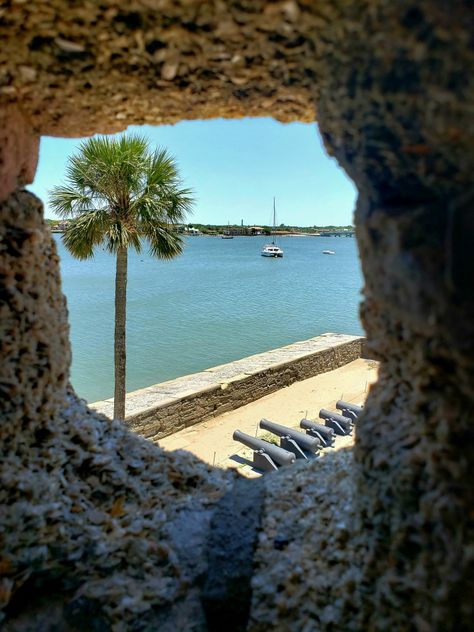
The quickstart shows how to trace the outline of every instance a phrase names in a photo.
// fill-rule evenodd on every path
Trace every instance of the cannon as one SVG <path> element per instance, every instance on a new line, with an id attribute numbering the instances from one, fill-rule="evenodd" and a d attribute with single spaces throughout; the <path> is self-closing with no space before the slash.
<path id="1" fill-rule="evenodd" d="M 307 434 L 311 436 L 315 437 L 319 439 L 323 447 L 327 447 L 331 446 L 334 442 L 335 438 L 335 434 L 333 429 L 324 425 L 311 421 L 307 419 L 302 419 L 299 426 L 306 430 Z"/>
<path id="2" fill-rule="evenodd" d="M 325 409 L 321 409 L 319 413 L 319 417 L 325 420 L 325 425 L 333 429 L 336 434 L 341 435 L 345 435 L 350 433 L 353 425 L 352 420 L 337 413 L 332 412 Z"/>
<path id="3" fill-rule="evenodd" d="M 351 419 L 354 423 L 363 410 L 363 407 L 341 400 L 336 401 L 336 408 L 341 411 L 342 415 Z"/>
<path id="4" fill-rule="evenodd" d="M 241 443 L 254 450 L 253 457 L 253 463 L 256 469 L 267 471 L 277 470 L 279 466 L 289 465 L 294 463 L 296 456 L 292 453 L 267 441 L 256 438 L 244 433 L 239 430 L 235 430 L 233 434 L 233 439 Z"/>
<path id="5" fill-rule="evenodd" d="M 321 448 L 321 441 L 316 436 L 309 436 L 297 430 L 292 429 L 277 423 L 265 419 L 261 419 L 260 424 L 260 428 L 267 430 L 280 437 L 280 447 L 293 453 L 296 458 L 304 459 L 308 458 L 305 452 L 315 453 Z"/>

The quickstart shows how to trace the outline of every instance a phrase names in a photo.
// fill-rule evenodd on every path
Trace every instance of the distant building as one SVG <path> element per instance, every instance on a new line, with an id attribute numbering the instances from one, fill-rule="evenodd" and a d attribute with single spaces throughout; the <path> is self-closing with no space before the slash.
<path id="1" fill-rule="evenodd" d="M 54 232 L 63 232 L 68 228 L 69 222 L 66 220 L 62 221 L 58 221 L 50 225 L 51 231 Z"/>
<path id="2" fill-rule="evenodd" d="M 225 232 L 233 236 L 236 236 L 249 235 L 247 227 L 239 226 L 230 226 Z"/>

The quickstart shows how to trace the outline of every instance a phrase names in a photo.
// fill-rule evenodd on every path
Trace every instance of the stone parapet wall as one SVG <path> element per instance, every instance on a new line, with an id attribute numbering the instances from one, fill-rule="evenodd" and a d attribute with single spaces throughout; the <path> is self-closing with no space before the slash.
<path id="1" fill-rule="evenodd" d="M 133 392 L 127 396 L 127 417 L 126 422 L 130 429 L 151 440 L 155 441 L 206 419 L 233 410 L 291 384 L 337 368 L 361 357 L 364 341 L 362 337 L 330 333 L 222 365 Z M 113 399 L 93 403 L 91 408 L 110 417 L 113 413 Z"/>

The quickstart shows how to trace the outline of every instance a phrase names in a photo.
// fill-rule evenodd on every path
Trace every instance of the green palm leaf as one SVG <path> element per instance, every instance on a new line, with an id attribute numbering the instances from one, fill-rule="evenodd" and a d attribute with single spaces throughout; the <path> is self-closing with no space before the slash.
<path id="1" fill-rule="evenodd" d="M 82 142 L 77 153 L 69 159 L 66 172 L 66 185 L 53 187 L 50 196 L 50 206 L 62 218 L 74 218 L 63 237 L 64 243 L 73 255 L 82 258 L 92 255 L 94 247 L 102 243 L 111 253 L 122 247 L 141 250 L 141 237 L 149 241 L 151 253 L 158 258 L 169 258 L 180 253 L 182 248 L 169 246 L 179 241 L 176 235 L 176 224 L 184 223 L 194 204 L 192 190 L 183 187 L 176 162 L 166 149 L 161 148 L 151 151 L 146 139 L 139 135 L 123 135 L 119 137 L 94 137 Z M 87 219 L 78 220 L 81 215 L 88 215 Z M 169 238 L 164 234 L 169 231 Z"/>

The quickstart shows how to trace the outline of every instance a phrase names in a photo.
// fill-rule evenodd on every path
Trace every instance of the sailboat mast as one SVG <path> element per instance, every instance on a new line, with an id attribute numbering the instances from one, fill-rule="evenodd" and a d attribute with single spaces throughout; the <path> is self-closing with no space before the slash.
<path id="1" fill-rule="evenodd" d="M 274 246 L 275 242 L 275 238 L 276 220 L 276 215 L 275 200 L 275 196 L 273 199 L 273 230 L 274 228 L 272 243 Z"/>

